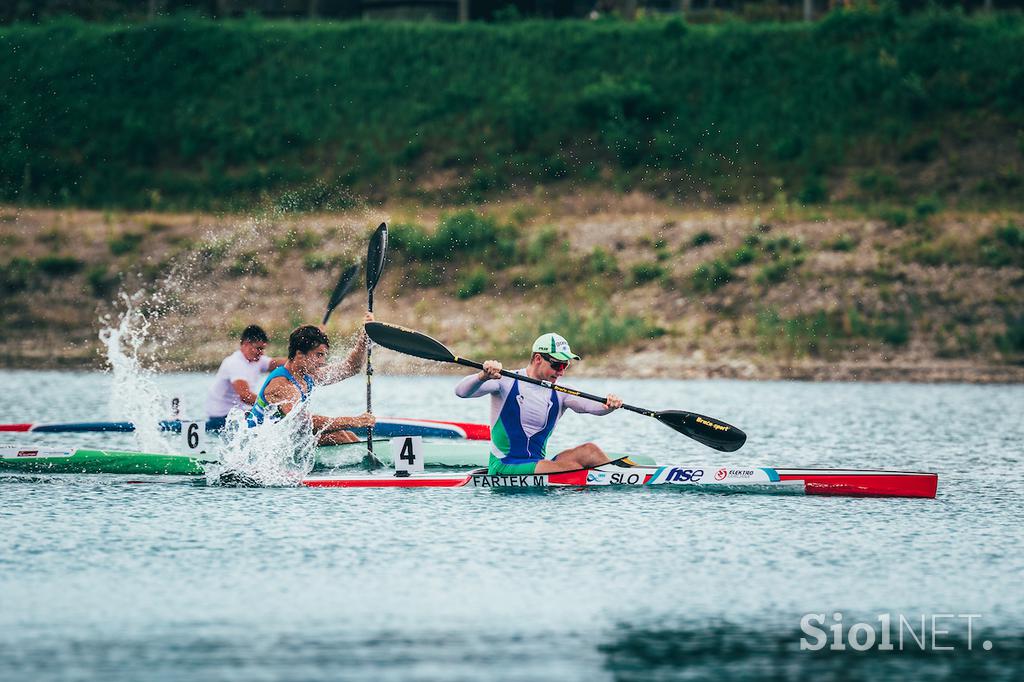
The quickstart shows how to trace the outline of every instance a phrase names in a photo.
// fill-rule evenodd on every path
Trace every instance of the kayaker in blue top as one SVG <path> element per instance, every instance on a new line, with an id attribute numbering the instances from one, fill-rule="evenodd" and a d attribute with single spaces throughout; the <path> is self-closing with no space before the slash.
<path id="1" fill-rule="evenodd" d="M 365 359 L 368 341 L 365 332 L 361 332 L 358 340 L 343 362 L 327 365 L 327 357 L 330 344 L 328 337 L 320 328 L 310 325 L 297 327 L 289 336 L 288 362 L 269 374 L 258 394 L 252 409 L 247 416 L 250 426 L 281 419 L 298 405 L 305 402 L 315 385 L 335 383 L 358 373 Z M 313 430 L 318 436 L 319 445 L 358 442 L 358 437 L 347 429 L 372 426 L 376 421 L 371 414 L 365 413 L 355 417 L 330 417 L 319 415 L 310 415 Z M 364 322 L 374 321 L 372 313 L 367 313 Z"/>
<path id="2" fill-rule="evenodd" d="M 473 398 L 491 394 L 491 453 L 488 470 L 491 475 L 526 475 L 558 472 L 596 466 L 611 461 L 596 444 L 589 442 L 562 452 L 547 460 L 547 443 L 558 420 L 566 409 L 588 414 L 605 415 L 622 406 L 621 398 L 610 394 L 603 405 L 543 387 L 501 376 L 501 362 L 490 360 L 483 364 L 483 370 L 462 380 L 455 389 L 456 395 L 463 398 Z M 571 361 L 581 359 L 570 350 L 568 342 L 558 334 L 548 333 L 534 341 L 530 364 L 517 372 L 539 380 L 555 383 L 567 370 Z"/>

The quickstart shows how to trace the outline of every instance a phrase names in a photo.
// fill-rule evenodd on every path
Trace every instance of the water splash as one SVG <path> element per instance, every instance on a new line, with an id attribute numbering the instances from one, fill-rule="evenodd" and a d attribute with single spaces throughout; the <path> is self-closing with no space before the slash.
<path id="1" fill-rule="evenodd" d="M 311 472 L 315 464 L 315 452 L 317 441 L 306 406 L 303 402 L 278 421 L 268 421 L 250 428 L 243 412 L 234 408 L 227 417 L 219 463 L 206 466 L 206 481 L 213 486 L 221 483 L 226 475 L 245 481 L 250 485 L 269 487 L 299 486 L 303 478 Z"/>
<path id="2" fill-rule="evenodd" d="M 155 371 L 144 366 L 141 358 L 149 340 L 153 314 L 147 315 L 142 306 L 145 296 L 143 292 L 129 295 L 122 292 L 119 297 L 124 307 L 115 323 L 109 315 L 102 319 L 103 326 L 98 335 L 105 349 L 108 368 L 113 380 L 108 400 L 108 412 L 135 424 L 134 438 L 139 449 L 148 452 L 168 452 L 171 444 L 159 429 L 159 422 L 167 417 L 167 410 L 171 400 L 160 392 L 154 379 Z"/>

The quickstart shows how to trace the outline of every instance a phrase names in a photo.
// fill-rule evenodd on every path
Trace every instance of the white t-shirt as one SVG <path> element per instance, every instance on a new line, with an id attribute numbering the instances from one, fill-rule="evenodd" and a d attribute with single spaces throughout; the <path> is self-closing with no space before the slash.
<path id="1" fill-rule="evenodd" d="M 268 371 L 272 360 L 264 354 L 255 362 L 248 361 L 239 349 L 223 360 L 217 372 L 214 382 L 209 390 L 206 405 L 206 411 L 207 417 L 225 417 L 234 406 L 247 411 L 250 406 L 242 401 L 232 385 L 235 380 L 245 380 L 253 392 L 257 391 L 261 374 Z"/>

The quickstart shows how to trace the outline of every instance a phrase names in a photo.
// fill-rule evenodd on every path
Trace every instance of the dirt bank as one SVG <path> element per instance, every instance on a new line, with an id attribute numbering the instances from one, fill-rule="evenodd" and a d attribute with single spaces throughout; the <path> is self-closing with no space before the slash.
<path id="1" fill-rule="evenodd" d="M 468 221 L 490 219 L 508 242 L 499 256 L 495 250 L 414 257 L 396 248 L 376 296 L 377 317 L 424 330 L 467 356 L 497 356 L 512 363 L 540 329 L 556 328 L 588 351 L 575 372 L 618 376 L 828 380 L 1013 382 L 1024 381 L 1024 273 L 1018 240 L 1023 216 L 999 211 L 865 214 L 842 208 L 812 210 L 781 206 L 698 210 L 661 203 L 642 195 L 605 197 L 586 195 L 491 204 L 473 209 Z M 234 346 L 232 337 L 250 321 L 264 325 L 280 350 L 289 330 L 301 322 L 318 322 L 341 266 L 363 255 L 367 236 L 379 220 L 406 226 L 404 235 L 433 234 L 453 210 L 396 205 L 332 215 L 226 216 L 0 208 L 0 295 L 0 364 L 6 367 L 103 367 L 98 336 L 102 317 L 124 310 L 123 293 L 135 293 L 152 326 L 145 354 L 163 369 L 210 369 Z M 356 332 L 363 298 L 357 291 L 335 313 L 330 330 L 342 338 Z M 381 371 L 444 371 L 381 352 Z"/>

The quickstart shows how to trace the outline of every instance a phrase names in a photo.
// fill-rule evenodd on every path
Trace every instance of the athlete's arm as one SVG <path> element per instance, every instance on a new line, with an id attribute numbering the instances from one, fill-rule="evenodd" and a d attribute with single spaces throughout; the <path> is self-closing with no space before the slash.
<path id="1" fill-rule="evenodd" d="M 606 398 L 606 402 L 602 404 L 575 396 L 567 395 L 564 400 L 565 407 L 576 412 L 597 415 L 606 415 L 621 407 L 623 403 L 622 399 L 613 394 L 609 394 Z"/>
<path id="2" fill-rule="evenodd" d="M 312 415 L 313 430 L 318 433 L 323 432 L 327 432 L 357 428 L 364 428 L 375 425 L 376 421 L 374 416 L 368 413 L 364 413 L 354 417 L 328 417 L 320 415 Z"/>
<path id="3" fill-rule="evenodd" d="M 361 330 L 355 344 L 343 361 L 329 366 L 325 368 L 319 383 L 324 384 L 336 383 L 353 376 L 359 373 L 366 361 L 367 350 L 369 345 L 369 339 L 365 330 Z M 373 313 L 367 312 L 364 318 L 364 324 L 374 321 Z"/>
<path id="4" fill-rule="evenodd" d="M 247 404 L 251 405 L 256 402 L 257 396 L 251 389 L 251 388 L 247 381 L 243 379 L 237 379 L 231 382 L 231 386 L 242 401 Z"/>
<path id="5" fill-rule="evenodd" d="M 280 409 L 283 414 L 288 414 L 295 405 L 301 402 L 302 397 L 297 387 L 282 376 L 274 379 L 265 387 L 263 392 L 267 405 L 275 405 Z"/>
<path id="6" fill-rule="evenodd" d="M 500 389 L 500 382 L 502 366 L 500 362 L 489 360 L 484 363 L 484 370 L 466 377 L 455 387 L 456 396 L 463 398 L 474 398 L 489 394 L 497 393 Z"/>

